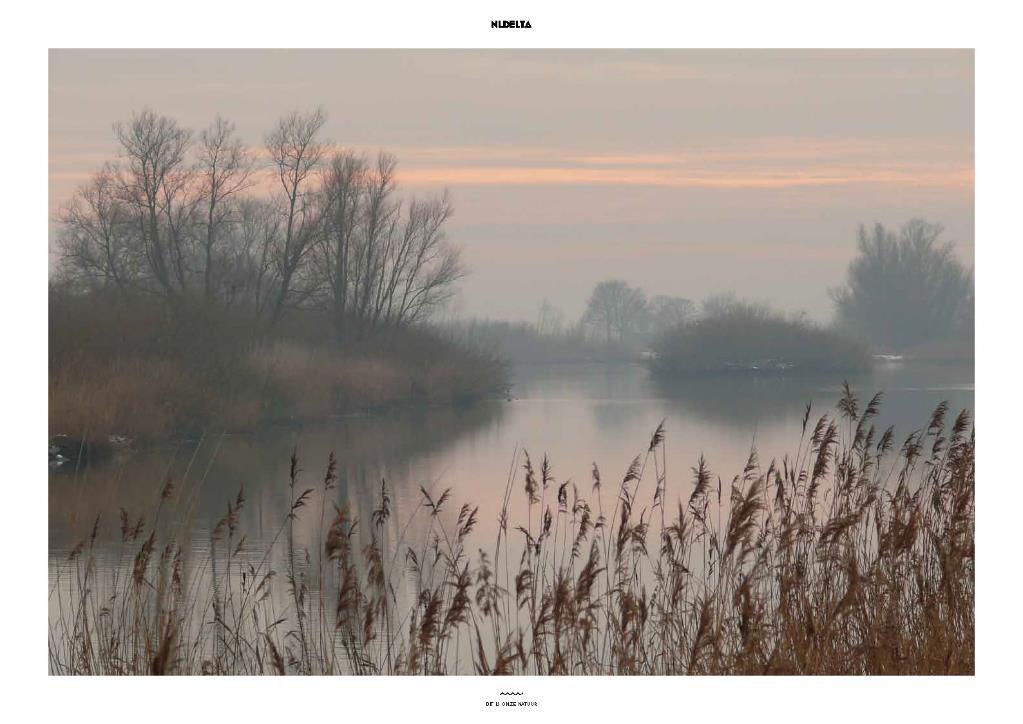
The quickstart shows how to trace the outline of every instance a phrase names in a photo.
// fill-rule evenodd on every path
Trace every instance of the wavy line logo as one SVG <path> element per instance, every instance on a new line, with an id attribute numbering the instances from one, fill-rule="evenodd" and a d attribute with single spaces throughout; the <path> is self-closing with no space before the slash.
<path id="1" fill-rule="evenodd" d="M 493 709 L 515 707 L 513 708 L 530 707 L 539 707 L 539 702 L 535 699 L 529 699 L 525 698 L 525 692 L 521 691 L 498 691 L 498 699 L 488 700 L 484 702 L 485 707 Z"/>

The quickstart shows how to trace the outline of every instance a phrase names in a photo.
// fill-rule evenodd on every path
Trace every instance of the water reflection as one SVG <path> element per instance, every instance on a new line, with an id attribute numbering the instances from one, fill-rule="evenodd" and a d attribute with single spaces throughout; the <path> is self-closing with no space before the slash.
<path id="1" fill-rule="evenodd" d="M 881 419 L 909 432 L 924 423 L 927 414 L 940 402 L 947 400 L 953 409 L 973 409 L 973 364 L 941 364 L 881 363 L 872 372 L 852 375 L 846 380 L 765 375 L 715 379 L 649 380 L 658 395 L 667 400 L 677 416 L 698 419 L 737 431 L 800 419 L 809 403 L 814 416 L 830 412 L 841 393 L 841 384 L 847 382 L 857 396 L 865 400 L 880 391 L 883 401 Z"/>
<path id="2" fill-rule="evenodd" d="M 588 492 L 592 464 L 597 464 L 607 481 L 619 480 L 633 457 L 644 450 L 654 429 L 664 419 L 667 426 L 668 501 L 689 495 L 691 482 L 690 470 L 702 453 L 714 471 L 727 480 L 740 470 L 753 444 L 763 464 L 796 450 L 805 403 L 813 402 L 814 416 L 833 411 L 842 381 L 781 378 L 714 379 L 661 383 L 651 379 L 643 366 L 564 365 L 525 367 L 514 370 L 513 398 L 465 408 L 440 408 L 349 417 L 323 425 L 267 430 L 251 435 L 209 435 L 201 441 L 159 447 L 74 474 L 51 472 L 49 527 L 51 561 L 58 560 L 101 519 L 101 545 L 117 543 L 119 509 L 124 508 L 132 518 L 155 509 L 165 480 L 173 480 L 177 489 L 161 518 L 195 546 L 205 545 L 211 529 L 243 486 L 246 499 L 240 526 L 256 549 L 277 532 L 290 504 L 288 483 L 289 457 L 297 448 L 301 469 L 298 487 L 319 489 L 330 451 L 338 455 L 337 486 L 324 504 L 348 504 L 359 520 L 369 521 L 383 478 L 391 491 L 393 519 L 404 522 L 421 506 L 420 486 L 435 493 L 451 487 L 453 512 L 464 502 L 480 506 L 477 534 L 486 546 L 493 538 L 510 468 L 515 472 L 510 514 L 513 520 L 525 512 L 520 476 L 524 449 L 536 459 L 549 454 L 557 482 L 570 480 Z M 882 389 L 886 394 L 877 426 L 896 425 L 899 439 L 923 425 L 937 402 L 948 400 L 953 410 L 973 407 L 973 367 L 968 365 L 884 365 L 849 382 L 864 399 Z M 303 544 L 316 549 L 317 518 L 307 515 L 298 525 Z M 418 535 L 414 524 L 407 534 Z"/>
<path id="3" fill-rule="evenodd" d="M 301 487 L 315 487 L 322 479 L 331 451 L 338 457 L 336 502 L 348 502 L 357 514 L 369 514 L 382 477 L 399 483 L 403 493 L 419 484 L 430 484 L 429 474 L 419 475 L 418 465 L 441 457 L 465 435 L 480 435 L 500 424 L 505 408 L 502 403 L 490 402 L 466 408 L 432 408 L 342 418 L 325 424 L 269 429 L 247 435 L 208 435 L 200 440 L 161 446 L 124 456 L 107 465 L 51 472 L 49 487 L 49 533 L 51 552 L 72 547 L 99 516 L 109 539 L 114 539 L 116 518 L 122 507 L 131 515 L 148 513 L 156 507 L 160 492 L 169 479 L 176 488 L 167 516 L 201 532 L 210 530 L 240 489 L 244 489 L 243 522 L 257 539 L 265 539 L 278 525 L 289 504 L 288 480 L 291 454 L 297 452 Z M 407 495 L 395 499 L 399 508 Z"/>

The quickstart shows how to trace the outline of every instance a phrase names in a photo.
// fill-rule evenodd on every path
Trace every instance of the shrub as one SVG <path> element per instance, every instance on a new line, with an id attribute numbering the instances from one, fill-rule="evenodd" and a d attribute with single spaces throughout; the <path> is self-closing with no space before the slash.
<path id="1" fill-rule="evenodd" d="M 765 307 L 744 302 L 733 302 L 696 321 L 681 325 L 661 336 L 654 344 L 653 369 L 663 375 L 721 374 L 758 372 L 827 373 L 861 370 L 869 366 L 871 358 L 862 344 L 801 318 L 788 318 Z"/>

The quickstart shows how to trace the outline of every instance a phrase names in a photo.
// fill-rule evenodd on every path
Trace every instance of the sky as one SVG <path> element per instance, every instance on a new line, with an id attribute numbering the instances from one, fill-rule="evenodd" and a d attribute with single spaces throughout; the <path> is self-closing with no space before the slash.
<path id="1" fill-rule="evenodd" d="M 220 114 L 236 123 L 242 139 L 257 148 L 279 115 L 322 106 L 329 115 L 324 134 L 333 144 L 372 153 L 380 148 L 397 154 L 400 186 L 409 194 L 428 196 L 449 189 L 455 206 L 447 237 L 461 248 L 468 272 L 452 311 L 475 316 L 532 321 L 545 297 L 570 321 L 580 315 L 591 287 L 603 279 L 620 278 L 654 293 L 697 299 L 728 290 L 824 321 L 832 314 L 828 289 L 840 284 L 854 255 L 857 224 L 880 222 L 892 227 L 917 217 L 940 223 L 968 267 L 974 258 L 974 57 L 969 50 L 677 51 L 571 50 L 276 50 L 51 50 L 49 76 L 49 191 L 52 214 L 117 150 L 111 125 L 146 106 L 198 131 Z"/>

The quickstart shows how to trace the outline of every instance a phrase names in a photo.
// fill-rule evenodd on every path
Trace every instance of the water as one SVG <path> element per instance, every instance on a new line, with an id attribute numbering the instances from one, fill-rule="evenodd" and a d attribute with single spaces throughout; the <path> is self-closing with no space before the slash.
<path id="1" fill-rule="evenodd" d="M 69 561 L 69 552 L 99 524 L 95 546 L 86 558 L 96 567 L 87 582 L 93 609 L 116 604 L 115 592 L 132 573 L 135 553 L 154 525 L 158 529 L 156 557 L 166 541 L 177 541 L 188 561 L 188 589 L 203 606 L 210 600 L 212 564 L 221 565 L 221 587 L 227 543 L 223 538 L 211 557 L 211 531 L 242 490 L 245 500 L 230 548 L 238 547 L 236 573 L 251 569 L 254 581 L 269 570 L 286 571 L 283 530 L 293 495 L 311 488 L 307 505 L 296 512 L 295 543 L 297 566 L 313 600 L 333 601 L 338 583 L 333 574 L 318 580 L 324 521 L 332 518 L 334 505 L 347 505 L 360 522 L 358 533 L 365 544 L 384 480 L 391 500 L 391 516 L 381 533 L 398 612 L 408 612 L 416 594 L 410 578 L 400 574 L 406 544 L 424 561 L 432 530 L 423 490 L 436 501 L 447 488 L 451 495 L 439 520 L 445 528 L 444 549 L 462 503 L 478 507 L 478 524 L 464 549 L 474 563 L 477 549 L 487 550 L 493 562 L 499 515 L 507 493 L 510 539 L 501 544 L 504 570 L 515 567 L 524 539 L 517 525 L 537 532 L 543 509 L 558 510 L 557 491 L 565 482 L 569 507 L 577 490 L 599 512 L 593 485 L 593 466 L 601 472 L 603 509 L 609 514 L 623 476 L 634 457 L 647 451 L 651 435 L 663 419 L 666 431 L 662 458 L 651 465 L 665 465 L 668 516 L 692 492 L 692 470 L 702 454 L 725 485 L 741 470 L 754 447 L 762 466 L 797 451 L 806 403 L 812 403 L 811 424 L 822 414 L 833 414 L 841 385 L 781 378 L 707 379 L 664 385 L 651 380 L 643 366 L 561 365 L 516 368 L 512 397 L 462 409 L 442 408 L 346 417 L 325 424 L 269 429 L 242 435 L 207 434 L 203 439 L 134 451 L 78 471 L 52 470 L 49 482 L 49 606 L 52 637 L 62 646 L 73 623 L 83 572 L 81 560 Z M 973 407 L 973 366 L 899 363 L 881 364 L 870 374 L 849 381 L 864 402 L 876 391 L 885 392 L 877 427 L 896 426 L 896 445 L 925 424 L 936 404 L 947 399 L 953 413 Z M 554 482 L 541 492 L 541 506 L 527 506 L 523 466 L 528 452 L 538 475 L 543 455 L 549 456 Z M 206 642 L 194 655 L 209 657 L 211 612 L 200 610 L 187 633 Z M 634 510 L 650 510 L 658 466 L 639 482 Z M 271 587 L 271 619 L 294 610 L 284 582 Z M 145 516 L 144 536 L 124 546 L 120 541 L 121 508 L 130 524 Z M 337 455 L 337 487 L 324 491 L 323 478 L 330 452 Z M 455 644 L 456 660 L 471 661 L 468 637 Z M 294 492 L 289 485 L 292 452 L 297 453 L 299 470 Z M 146 581 L 158 585 L 155 561 L 145 571 Z M 167 480 L 174 482 L 173 496 L 160 501 Z M 243 599 L 237 577 L 226 585 Z M 315 605 L 308 625 L 321 625 Z"/>
<path id="2" fill-rule="evenodd" d="M 300 545 L 316 548 L 321 483 L 330 451 L 338 457 L 338 483 L 327 504 L 346 501 L 367 527 L 384 479 L 392 500 L 392 518 L 402 525 L 412 517 L 405 539 L 412 539 L 421 529 L 421 486 L 435 497 L 450 487 L 452 517 L 463 502 L 480 507 L 475 547 L 491 548 L 496 536 L 498 516 L 511 472 L 513 476 L 510 512 L 513 527 L 525 511 L 522 467 L 526 451 L 537 465 L 546 453 L 558 485 L 567 480 L 589 497 L 594 463 L 606 484 L 617 485 L 634 456 L 645 451 L 652 433 L 663 419 L 666 426 L 667 499 L 670 509 L 691 490 L 692 468 L 703 453 L 712 471 L 727 482 L 740 471 L 754 445 L 762 465 L 796 451 L 806 402 L 812 402 L 811 418 L 834 411 L 841 384 L 776 378 L 697 380 L 666 386 L 651 380 L 643 366 L 562 365 L 515 368 L 511 399 L 491 401 L 464 409 L 443 408 L 346 417 L 328 423 L 232 435 L 209 434 L 200 441 L 183 442 L 126 454 L 106 464 L 75 472 L 52 471 L 49 481 L 49 530 L 51 573 L 100 518 L 99 546 L 113 550 L 119 535 L 118 510 L 123 507 L 132 519 L 155 510 L 164 480 L 174 480 L 176 495 L 165 505 L 161 518 L 199 552 L 208 544 L 209 532 L 242 487 L 245 499 L 240 526 L 251 548 L 260 551 L 279 529 L 289 506 L 288 472 L 292 451 L 297 451 L 301 471 L 297 488 L 317 490 L 297 526 Z M 947 399 L 953 412 L 973 408 L 973 365 L 898 363 L 881 364 L 871 373 L 849 381 L 864 402 L 877 390 L 885 393 L 877 428 L 895 425 L 897 443 L 924 424 L 937 403 Z"/>

